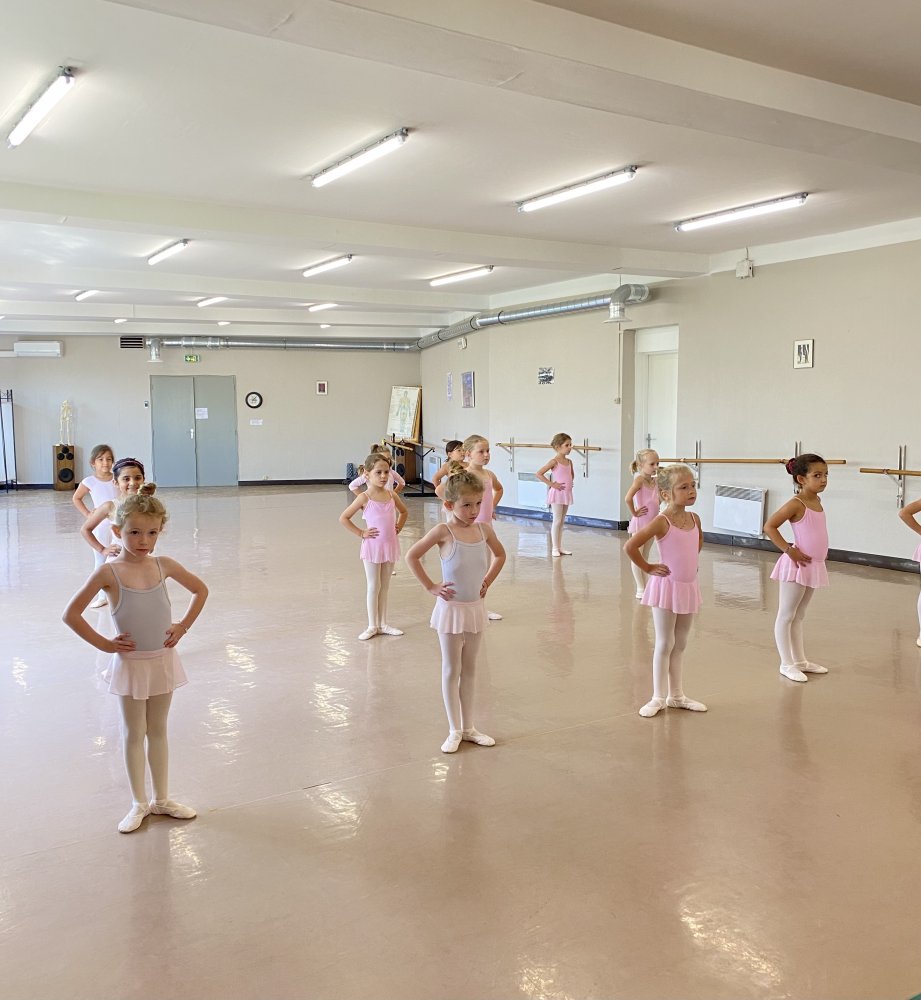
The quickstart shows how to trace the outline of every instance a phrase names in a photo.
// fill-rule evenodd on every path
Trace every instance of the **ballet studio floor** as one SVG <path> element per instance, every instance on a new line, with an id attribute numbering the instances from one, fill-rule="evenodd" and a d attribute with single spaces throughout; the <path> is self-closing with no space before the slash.
<path id="1" fill-rule="evenodd" d="M 816 595 L 807 624 L 807 653 L 832 671 L 801 686 L 779 677 L 772 635 L 776 596 L 770 554 L 707 546 L 700 561 L 704 607 L 693 629 L 685 665 L 686 693 L 709 704 L 707 715 L 671 710 L 649 721 L 636 714 L 650 694 L 651 619 L 638 603 L 619 532 L 569 529 L 572 558 L 551 561 L 545 523 L 504 519 L 496 526 L 510 557 L 489 601 L 506 619 L 490 626 L 480 670 L 478 727 L 498 739 L 493 749 L 466 744 L 452 757 L 438 750 L 446 734 L 436 638 L 427 625 L 432 601 L 401 564 L 392 586 L 390 620 L 407 634 L 364 642 L 364 580 L 356 542 L 335 520 L 348 499 L 343 488 L 269 488 L 160 492 L 174 515 L 160 548 L 202 576 L 212 589 L 204 614 L 180 648 L 192 683 L 175 694 L 171 722 L 172 794 L 200 810 L 193 822 L 150 817 L 132 836 L 115 832 L 130 803 L 120 755 L 117 703 L 100 682 L 96 653 L 60 624 L 61 610 L 92 564 L 69 495 L 44 491 L 0 496 L 2 637 L 0 692 L 0 997 L 48 1000 L 168 997 L 349 1000 L 568 1000 L 758 998 L 905 1000 L 921 991 L 921 651 L 916 646 L 917 576 L 831 564 L 832 588 Z M 439 517 L 436 503 L 412 499 L 403 550 Z"/>

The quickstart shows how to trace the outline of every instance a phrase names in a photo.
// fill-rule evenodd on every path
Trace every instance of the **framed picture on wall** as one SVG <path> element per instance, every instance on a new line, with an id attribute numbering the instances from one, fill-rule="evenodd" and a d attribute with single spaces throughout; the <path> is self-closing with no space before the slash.
<path id="1" fill-rule="evenodd" d="M 316 393 L 319 395 L 328 395 L 328 381 L 316 381 Z"/>
<path id="2" fill-rule="evenodd" d="M 793 365 L 794 369 L 809 368 L 814 368 L 814 339 L 800 340 L 794 342 L 794 352 Z"/>
<path id="3" fill-rule="evenodd" d="M 474 372 L 470 371 L 461 373 L 462 389 L 462 408 L 475 408 L 475 391 Z"/>

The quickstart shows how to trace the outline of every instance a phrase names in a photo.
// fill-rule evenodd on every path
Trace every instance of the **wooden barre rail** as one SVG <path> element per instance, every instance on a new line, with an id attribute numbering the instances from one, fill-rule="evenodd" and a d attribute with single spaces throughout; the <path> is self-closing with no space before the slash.
<path id="1" fill-rule="evenodd" d="M 550 443 L 541 444 L 510 442 L 496 442 L 496 446 L 507 449 L 518 448 L 525 448 L 551 450 Z M 574 445 L 572 450 L 581 452 L 592 451 L 601 452 L 603 448 L 596 446 Z"/>
<path id="2" fill-rule="evenodd" d="M 660 464 L 671 463 L 679 463 L 692 465 L 709 464 L 778 464 L 785 465 L 788 459 L 748 459 L 726 458 L 713 459 L 705 458 L 669 458 L 660 460 Z M 847 465 L 846 460 L 825 460 L 825 465 Z"/>
<path id="3" fill-rule="evenodd" d="M 859 468 L 859 473 L 880 474 L 894 476 L 910 476 L 921 477 L 921 470 L 917 470 L 880 468 Z"/>

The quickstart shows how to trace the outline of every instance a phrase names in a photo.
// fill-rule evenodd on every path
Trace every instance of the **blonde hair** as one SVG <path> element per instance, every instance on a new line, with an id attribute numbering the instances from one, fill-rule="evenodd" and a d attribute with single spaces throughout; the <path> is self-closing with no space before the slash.
<path id="1" fill-rule="evenodd" d="M 125 497 L 116 504 L 112 519 L 112 523 L 121 529 L 131 515 L 148 515 L 161 518 L 161 526 L 166 524 L 169 518 L 165 505 L 157 497 L 139 493 Z"/>
<path id="2" fill-rule="evenodd" d="M 474 494 L 480 496 L 484 494 L 484 487 L 480 478 L 467 470 L 459 462 L 452 462 L 450 466 L 459 466 L 458 471 L 453 472 L 449 469 L 444 492 L 445 500 L 453 503 L 458 501 L 462 495 Z"/>
<path id="3" fill-rule="evenodd" d="M 660 493 L 671 493 L 675 483 L 680 477 L 687 476 L 695 480 L 693 470 L 685 464 L 677 463 L 660 468 L 657 475 L 657 487 Z"/>
<path id="4" fill-rule="evenodd" d="M 636 454 L 635 459 L 631 465 L 631 471 L 634 473 L 638 473 L 643 464 L 645 464 L 648 456 L 653 455 L 659 456 L 654 449 L 641 449 Z"/>
<path id="5" fill-rule="evenodd" d="M 551 439 L 550 446 L 555 450 L 556 450 L 563 446 L 567 441 L 571 442 L 572 440 L 571 436 L 562 432 L 557 434 Z"/>
<path id="6" fill-rule="evenodd" d="M 469 436 L 463 441 L 462 446 L 465 455 L 470 453 L 478 444 L 483 443 L 489 445 L 488 439 L 478 434 L 474 434 Z"/>

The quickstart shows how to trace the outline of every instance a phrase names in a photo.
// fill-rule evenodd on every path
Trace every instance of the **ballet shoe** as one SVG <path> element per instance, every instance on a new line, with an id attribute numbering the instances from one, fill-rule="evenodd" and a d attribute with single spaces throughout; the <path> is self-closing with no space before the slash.
<path id="1" fill-rule="evenodd" d="M 916 645 L 919 647 L 921 647 L 921 635 L 919 635 L 919 637 L 916 641 Z"/>
<path id="2" fill-rule="evenodd" d="M 650 718 L 658 714 L 666 705 L 665 699 L 654 697 L 645 705 L 639 710 L 639 714 L 643 717 Z"/>
<path id="3" fill-rule="evenodd" d="M 818 664 L 807 661 L 803 661 L 795 664 L 802 672 L 816 674 L 828 674 L 828 668 Z"/>
<path id="4" fill-rule="evenodd" d="M 376 627 L 370 626 L 358 636 L 358 640 L 363 641 L 368 640 L 378 634 L 380 630 Z"/>
<path id="5" fill-rule="evenodd" d="M 387 625 L 381 625 L 378 630 L 379 634 L 391 636 L 400 636 L 405 635 L 403 631 L 397 628 Z"/>
<path id="6" fill-rule="evenodd" d="M 480 732 L 474 728 L 462 730 L 462 739 L 473 743 L 480 746 L 494 746 L 496 742 L 494 738 Z"/>
<path id="7" fill-rule="evenodd" d="M 672 696 L 668 696 L 666 700 L 666 705 L 671 708 L 683 709 L 698 712 L 704 712 L 708 711 L 707 705 L 689 698 L 686 696 L 682 695 L 676 697 Z"/>
<path id="8" fill-rule="evenodd" d="M 488 612 L 487 616 L 488 620 L 493 621 L 498 621 L 503 620 L 503 616 L 501 614 L 494 612 Z"/>
<path id="9" fill-rule="evenodd" d="M 552 551 L 552 557 L 556 558 L 561 557 L 563 553 L 559 550 L 555 549 L 553 550 Z"/>
<path id="10" fill-rule="evenodd" d="M 168 816 L 179 819 L 191 819 L 197 816 L 195 809 L 189 806 L 181 804 L 170 799 L 160 801 L 158 800 L 151 801 L 149 808 L 151 814 Z"/>
<path id="11" fill-rule="evenodd" d="M 780 673 L 790 680 L 802 683 L 808 681 L 808 678 L 804 672 L 794 665 L 786 665 L 782 664 L 780 667 Z"/>
<path id="12" fill-rule="evenodd" d="M 569 556 L 573 555 L 573 552 L 569 550 L 560 549 L 558 554 L 562 556 Z"/>
<path id="13" fill-rule="evenodd" d="M 635 596 L 637 600 L 641 600 L 643 598 L 644 594 L 644 590 L 637 590 L 635 594 Z"/>
<path id="14" fill-rule="evenodd" d="M 459 748 L 463 739 L 463 734 L 458 731 L 451 731 L 448 737 L 441 747 L 442 752 L 447 753 L 455 753 Z"/>
<path id="15" fill-rule="evenodd" d="M 136 831 L 150 812 L 149 806 L 145 803 L 134 803 L 131 809 L 128 813 L 119 823 L 117 828 L 120 833 L 130 833 Z"/>

